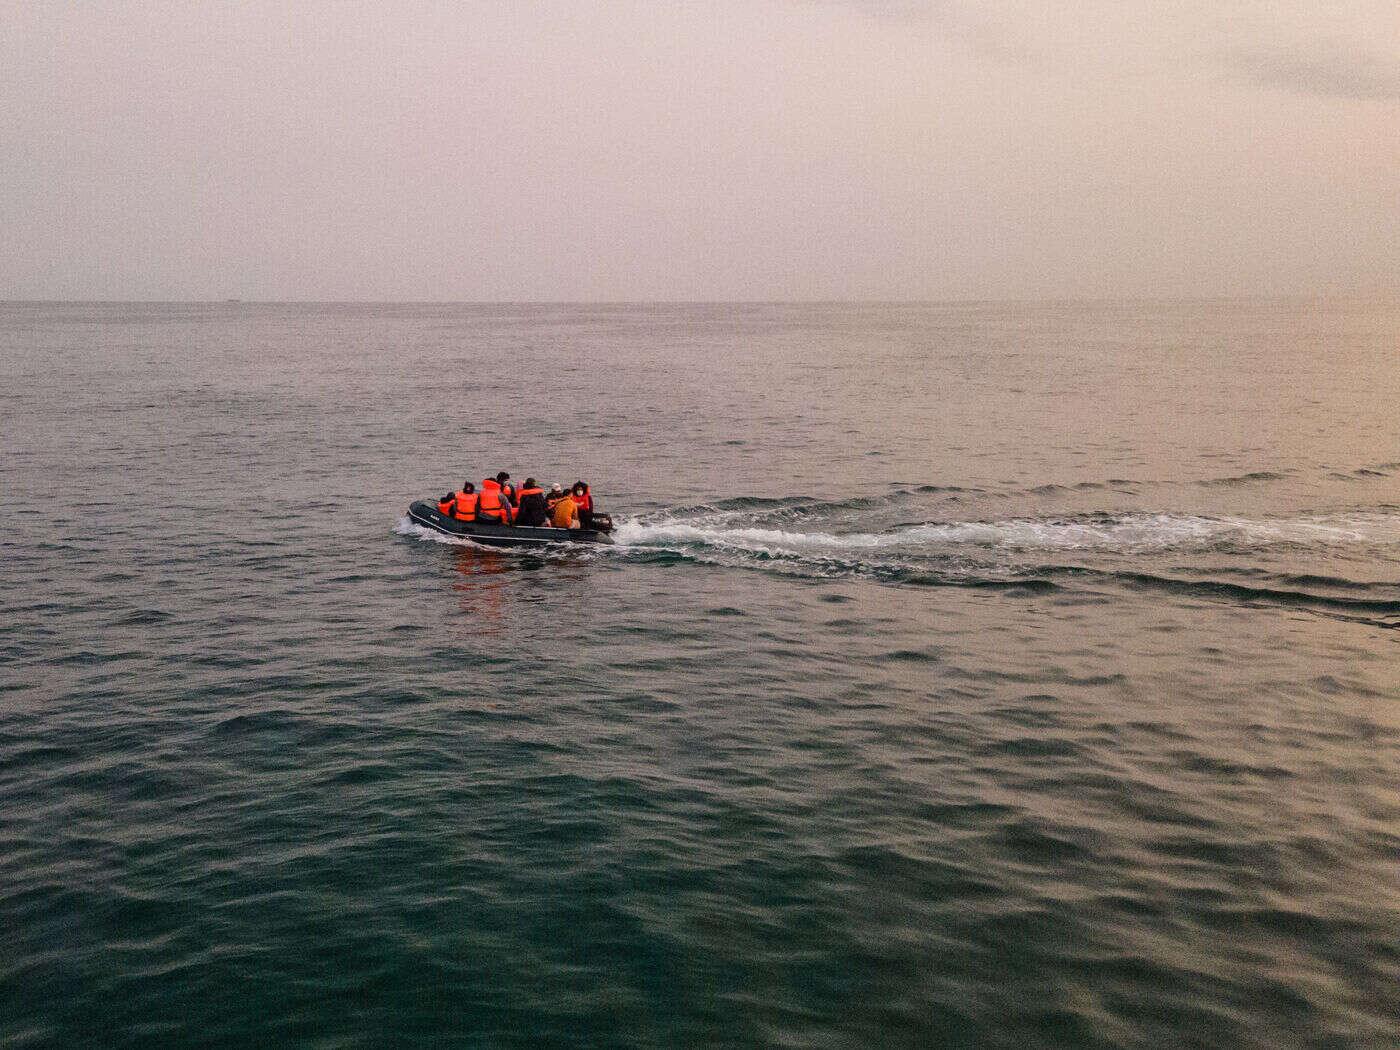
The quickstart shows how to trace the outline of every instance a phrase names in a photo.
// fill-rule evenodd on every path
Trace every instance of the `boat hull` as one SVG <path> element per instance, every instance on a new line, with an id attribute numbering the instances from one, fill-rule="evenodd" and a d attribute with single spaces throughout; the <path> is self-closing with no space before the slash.
<path id="1" fill-rule="evenodd" d="M 536 548 L 556 544 L 610 544 L 613 540 L 605 533 L 597 530 L 507 526 L 481 522 L 465 522 L 443 515 L 434 504 L 416 500 L 409 508 L 409 518 L 417 524 L 446 535 L 470 540 L 475 543 L 498 547 Z"/>

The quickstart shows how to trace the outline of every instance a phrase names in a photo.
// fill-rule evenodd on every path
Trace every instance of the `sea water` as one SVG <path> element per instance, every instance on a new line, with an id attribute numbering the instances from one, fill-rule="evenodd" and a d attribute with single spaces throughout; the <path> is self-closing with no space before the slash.
<path id="1" fill-rule="evenodd" d="M 5 1046 L 958 1047 L 1395 1047 L 1400 1030 L 1400 307 L 1391 301 L 1289 300 L 1071 304 L 517 306 L 513 305 L 0 305 L 0 1037 Z M 515 554 L 449 540 L 408 523 L 406 507 L 503 469 L 546 485 L 584 479 L 619 525 L 611 548 Z"/>

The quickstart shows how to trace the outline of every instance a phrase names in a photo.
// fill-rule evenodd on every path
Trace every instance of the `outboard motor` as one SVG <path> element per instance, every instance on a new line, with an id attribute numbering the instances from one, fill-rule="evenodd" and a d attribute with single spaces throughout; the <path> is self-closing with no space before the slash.
<path id="1" fill-rule="evenodd" d="M 609 514 L 595 512 L 592 517 L 591 528 L 596 531 L 602 533 L 610 533 L 613 529 L 613 520 Z"/>

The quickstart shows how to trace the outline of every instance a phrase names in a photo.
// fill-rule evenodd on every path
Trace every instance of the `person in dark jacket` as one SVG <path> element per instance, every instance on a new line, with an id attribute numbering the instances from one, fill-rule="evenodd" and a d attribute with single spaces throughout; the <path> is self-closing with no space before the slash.
<path id="1" fill-rule="evenodd" d="M 548 520 L 546 502 L 544 493 L 533 478 L 528 478 L 518 493 L 518 508 L 515 515 L 514 524 L 520 526 L 543 527 Z"/>

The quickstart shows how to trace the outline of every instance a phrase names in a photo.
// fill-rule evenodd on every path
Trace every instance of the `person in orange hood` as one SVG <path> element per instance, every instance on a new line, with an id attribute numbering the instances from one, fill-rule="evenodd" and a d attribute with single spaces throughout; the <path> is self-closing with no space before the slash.
<path id="1" fill-rule="evenodd" d="M 506 525 L 512 524 L 512 508 L 508 496 L 503 490 L 500 481 L 495 479 L 486 479 L 482 482 L 476 509 L 477 521 Z"/>

